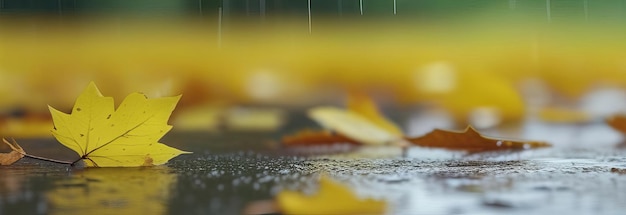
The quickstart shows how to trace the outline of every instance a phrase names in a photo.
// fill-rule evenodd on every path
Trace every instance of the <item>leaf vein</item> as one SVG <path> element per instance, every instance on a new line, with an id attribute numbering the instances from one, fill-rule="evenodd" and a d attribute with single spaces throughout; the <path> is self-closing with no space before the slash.
<path id="1" fill-rule="evenodd" d="M 88 155 L 94 152 L 114 142 L 118 139 L 125 136 L 126 135 L 132 131 L 136 129 L 144 124 L 149 120 L 155 116 L 155 114 L 152 114 L 151 116 L 147 118 L 143 121 L 139 123 L 135 126 L 131 128 L 125 132 L 123 134 L 119 135 L 113 139 L 98 147 L 97 147 L 85 154 L 85 156 L 90 156 Z"/>

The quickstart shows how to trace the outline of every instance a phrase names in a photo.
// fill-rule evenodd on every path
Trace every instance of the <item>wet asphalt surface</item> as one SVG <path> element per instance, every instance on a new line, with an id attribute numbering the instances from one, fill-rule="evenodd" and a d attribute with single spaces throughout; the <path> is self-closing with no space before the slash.
<path id="1" fill-rule="evenodd" d="M 141 168 L 107 168 L 73 169 L 66 166 L 25 159 L 12 166 L 0 166 L 0 214 L 239 214 L 251 202 L 270 199 L 282 189 L 294 189 L 309 193 L 315 192 L 319 175 L 324 174 L 352 188 L 359 196 L 386 199 L 389 203 L 388 214 L 624 214 L 626 210 L 626 148 L 620 144 L 621 138 L 604 126 L 595 124 L 581 126 L 544 125 L 538 131 L 550 133 L 548 141 L 556 142 L 552 148 L 514 152 L 482 153 L 469 155 L 438 149 L 410 148 L 407 157 L 401 157 L 398 149 L 390 147 L 351 148 L 347 146 L 337 146 L 329 148 L 283 149 L 275 142 L 280 135 L 259 133 L 231 132 L 217 134 L 195 133 L 169 133 L 162 142 L 195 153 L 177 157 L 164 166 Z M 18 140 L 26 150 L 34 154 L 56 158 L 71 158 L 74 153 L 61 147 L 52 139 Z M 532 129 L 525 129 L 524 136 L 533 137 Z M 581 128 L 591 134 L 578 134 Z"/>

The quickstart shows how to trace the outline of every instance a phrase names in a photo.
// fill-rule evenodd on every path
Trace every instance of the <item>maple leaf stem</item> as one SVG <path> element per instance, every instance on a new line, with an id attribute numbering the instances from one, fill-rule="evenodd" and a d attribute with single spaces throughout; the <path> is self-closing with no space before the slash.
<path id="1" fill-rule="evenodd" d="M 85 159 L 89 160 L 93 162 L 90 158 L 87 158 L 87 155 L 83 155 L 82 157 L 68 164 L 72 165 L 70 166 L 75 166 L 76 163 L 84 159 Z"/>
<path id="2" fill-rule="evenodd" d="M 83 159 L 82 157 L 70 163 L 71 166 L 73 166 L 78 162 Z"/>
<path id="3" fill-rule="evenodd" d="M 60 164 L 64 164 L 73 165 L 73 162 L 59 160 L 47 158 L 33 155 L 27 154 L 22 154 L 26 157 L 38 160 L 51 162 Z"/>

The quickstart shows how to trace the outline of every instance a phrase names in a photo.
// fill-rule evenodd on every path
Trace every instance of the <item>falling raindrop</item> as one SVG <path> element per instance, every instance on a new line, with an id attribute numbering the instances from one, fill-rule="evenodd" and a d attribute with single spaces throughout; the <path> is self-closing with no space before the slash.
<path id="1" fill-rule="evenodd" d="M 363 15 L 363 0 L 359 0 L 360 15 Z"/>
<path id="2" fill-rule="evenodd" d="M 222 18 L 223 14 L 222 11 L 222 7 L 219 7 L 218 10 L 218 36 L 217 34 L 218 39 L 217 44 L 218 42 L 218 48 L 221 48 L 222 46 Z"/>
<path id="3" fill-rule="evenodd" d="M 548 22 L 551 22 L 551 2 L 550 0 L 546 0 L 546 6 L 547 18 Z"/>
<path id="4" fill-rule="evenodd" d="M 202 16 L 203 16 L 202 0 L 198 0 L 199 13 L 201 17 Z"/>
<path id="5" fill-rule="evenodd" d="M 308 29 L 310 35 L 312 31 L 311 13 L 311 0 L 308 0 Z"/>
<path id="6" fill-rule="evenodd" d="M 259 5 L 260 15 L 263 22 L 265 20 L 266 12 L 266 5 L 265 0 L 260 0 L 259 3 Z"/>
<path id="7" fill-rule="evenodd" d="M 583 0 L 583 7 L 585 11 L 585 21 L 589 21 L 589 1 L 587 0 Z"/>

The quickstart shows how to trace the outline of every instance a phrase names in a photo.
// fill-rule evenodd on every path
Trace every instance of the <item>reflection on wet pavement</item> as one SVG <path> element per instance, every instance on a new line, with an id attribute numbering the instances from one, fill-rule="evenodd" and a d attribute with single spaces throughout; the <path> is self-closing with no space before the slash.
<path id="1" fill-rule="evenodd" d="M 160 166 L 152 168 L 95 168 L 73 171 L 71 176 L 55 181 L 52 189 L 46 192 L 46 196 L 47 200 L 50 205 L 49 214 L 88 214 L 97 209 L 98 213 L 107 214 L 162 214 L 167 211 L 167 203 L 169 199 L 171 187 L 176 183 L 177 175 L 172 173 L 170 168 Z"/>
<path id="2" fill-rule="evenodd" d="M 315 192 L 317 176 L 324 174 L 348 185 L 360 196 L 385 199 L 390 203 L 390 214 L 547 214 L 552 213 L 575 214 L 621 214 L 626 208 L 626 177 L 611 169 L 626 169 L 626 150 L 618 146 L 622 138 L 602 124 L 592 123 L 575 126 L 563 126 L 556 124 L 536 124 L 518 129 L 514 137 L 552 141 L 555 147 L 517 152 L 482 153 L 469 155 L 437 149 L 411 148 L 406 158 L 400 157 L 396 148 L 363 148 L 335 155 L 309 156 L 293 155 L 294 151 L 275 149 L 276 145 L 271 143 L 278 136 L 259 133 L 230 133 L 222 135 L 186 134 L 180 133 L 167 136 L 165 141 L 177 147 L 197 152 L 191 155 L 178 157 L 165 166 L 150 168 L 136 168 L 69 169 L 61 165 L 48 164 L 25 159 L 13 166 L 0 167 L 0 214 L 89 214 L 95 211 L 106 214 L 239 214 L 249 202 L 270 199 L 282 189 L 302 190 L 306 193 Z M 52 140 L 24 142 L 24 148 L 34 148 Z M 508 131 L 486 130 L 495 134 L 504 134 Z"/>

